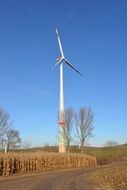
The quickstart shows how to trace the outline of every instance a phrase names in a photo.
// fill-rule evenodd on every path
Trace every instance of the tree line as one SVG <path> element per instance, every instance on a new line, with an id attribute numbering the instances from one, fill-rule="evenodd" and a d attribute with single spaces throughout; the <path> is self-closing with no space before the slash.
<path id="1" fill-rule="evenodd" d="M 73 139 L 72 134 L 72 130 L 75 125 L 76 129 L 76 134 L 78 139 L 79 149 L 80 147 L 82 154 L 84 150 L 84 146 L 88 140 L 88 138 L 92 136 L 93 134 L 93 130 L 94 114 L 90 107 L 83 107 L 81 108 L 77 114 L 72 108 L 65 109 L 64 116 L 64 126 L 62 131 L 60 130 L 59 129 L 59 133 L 62 133 L 62 135 L 64 138 L 64 143 L 66 144 L 67 152 L 71 151 L 70 150 L 70 144 L 71 144 Z M 12 126 L 12 122 L 10 121 L 10 117 L 8 113 L 6 112 L 1 108 L 0 109 L 0 149 L 5 151 L 6 152 L 10 150 L 15 149 L 20 147 L 22 141 L 20 135 L 19 131 L 13 128 Z M 58 113 L 58 121 L 59 119 L 60 115 Z"/>
<path id="2" fill-rule="evenodd" d="M 61 131 L 60 129 L 59 132 L 60 134 L 61 132 L 64 138 L 64 142 L 66 146 L 68 153 L 70 150 L 70 145 L 72 141 L 72 130 L 73 126 L 76 126 L 76 132 L 79 144 L 79 149 L 80 147 L 82 154 L 84 150 L 84 146 L 87 142 L 89 137 L 93 136 L 93 131 L 94 127 L 93 126 L 94 118 L 94 114 L 90 107 L 86 108 L 88 107 L 84 107 L 80 108 L 80 109 L 78 113 L 77 113 L 71 108 L 66 109 L 64 113 L 64 126 Z M 60 117 L 58 113 L 58 121 Z"/>
<path id="3" fill-rule="evenodd" d="M 6 112 L 1 108 L 0 109 L 0 148 L 1 150 L 5 150 L 5 153 L 9 151 L 10 149 L 14 149 L 19 147 L 21 143 L 21 139 L 19 131 L 13 128 L 12 126 L 12 122 L 10 121 L 10 117 L 8 113 Z"/>

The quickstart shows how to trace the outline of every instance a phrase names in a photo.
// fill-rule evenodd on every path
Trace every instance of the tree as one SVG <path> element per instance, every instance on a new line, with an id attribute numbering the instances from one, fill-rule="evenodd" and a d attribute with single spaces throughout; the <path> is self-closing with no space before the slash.
<path id="1" fill-rule="evenodd" d="M 63 128 L 63 132 L 65 143 L 67 147 L 67 151 L 69 154 L 70 150 L 70 144 L 72 139 L 71 135 L 72 129 L 73 119 L 74 113 L 73 109 L 69 108 L 65 110 L 64 114 L 64 118 L 65 124 Z"/>
<path id="2" fill-rule="evenodd" d="M 5 141 L 4 137 L 1 137 L 0 140 L 0 150 L 4 151 L 2 150 L 4 150 L 5 143 L 4 145 Z"/>
<path id="3" fill-rule="evenodd" d="M 25 139 L 22 143 L 22 148 L 27 150 L 31 148 L 32 146 L 31 142 L 30 141 L 26 139 L 26 141 Z"/>
<path id="4" fill-rule="evenodd" d="M 9 114 L 5 112 L 1 107 L 0 110 L 0 139 L 5 135 L 8 129 L 11 125 L 10 118 Z"/>
<path id="5" fill-rule="evenodd" d="M 105 145 L 105 146 L 109 147 L 113 146 L 117 146 L 119 144 L 117 142 L 110 140 L 106 142 Z"/>
<path id="6" fill-rule="evenodd" d="M 0 149 L 2 149 L 2 151 L 5 147 L 5 137 L 9 128 L 11 125 L 10 118 L 9 114 L 5 112 L 1 107 L 0 109 Z"/>
<path id="7" fill-rule="evenodd" d="M 14 149 L 15 148 L 19 146 L 21 142 L 21 140 L 20 135 L 18 131 L 12 128 L 11 129 L 12 122 L 10 121 L 10 117 L 8 113 L 6 113 L 1 107 L 0 110 L 0 147 L 2 150 L 5 149 L 5 152 L 12 148 Z"/>
<path id="8" fill-rule="evenodd" d="M 82 109 L 81 107 L 78 114 L 75 114 L 76 125 L 77 133 L 79 141 L 81 147 L 81 151 L 83 154 L 84 148 L 84 144 L 87 142 L 88 138 L 92 136 L 92 134 L 94 127 L 93 129 L 94 114 L 90 108 L 84 107 Z"/>
<path id="9" fill-rule="evenodd" d="M 67 149 L 68 154 L 70 150 L 70 144 L 72 139 L 71 135 L 72 129 L 73 119 L 74 113 L 73 109 L 69 108 L 67 109 L 65 109 L 64 114 L 64 127 L 63 125 L 62 130 L 59 130 L 59 133 L 61 133 L 64 139 L 64 144 L 65 142 Z"/>
<path id="10" fill-rule="evenodd" d="M 21 140 L 19 131 L 14 129 L 9 129 L 7 132 L 6 136 L 6 140 L 7 150 L 8 152 L 10 149 L 14 149 L 20 146 Z"/>

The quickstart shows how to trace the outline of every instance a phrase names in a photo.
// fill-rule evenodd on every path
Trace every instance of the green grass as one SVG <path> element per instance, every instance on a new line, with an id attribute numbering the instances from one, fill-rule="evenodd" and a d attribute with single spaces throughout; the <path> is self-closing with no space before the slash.
<path id="1" fill-rule="evenodd" d="M 115 161 L 122 161 L 126 159 L 127 159 L 127 145 L 120 145 L 118 146 L 111 147 L 95 148 L 91 148 L 87 147 L 85 150 L 86 155 L 87 154 L 96 156 L 98 163 L 99 164 L 108 164 Z"/>
<path id="2" fill-rule="evenodd" d="M 120 146 L 108 147 L 98 148 L 92 147 L 94 148 L 90 147 L 87 147 L 85 150 L 86 153 L 92 155 L 96 156 L 97 157 L 101 157 L 112 156 L 116 157 L 117 156 L 127 156 L 127 145 L 118 145 Z"/>

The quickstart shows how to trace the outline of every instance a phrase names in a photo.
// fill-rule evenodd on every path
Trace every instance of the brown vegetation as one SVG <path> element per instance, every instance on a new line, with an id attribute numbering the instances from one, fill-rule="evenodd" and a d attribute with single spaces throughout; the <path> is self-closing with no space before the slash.
<path id="1" fill-rule="evenodd" d="M 35 153 L 16 153 L 0 154 L 0 175 L 5 176 L 9 176 L 9 175 L 22 173 L 22 174 L 30 172 L 40 172 L 48 170 L 63 169 L 76 168 L 80 168 L 90 166 L 96 166 L 96 158 L 92 156 L 87 155 L 75 154 L 67 154 L 49 153 L 37 152 Z"/>
<path id="2" fill-rule="evenodd" d="M 101 184 L 103 186 L 109 187 L 106 189 L 117 190 L 127 190 L 127 164 L 121 164 L 123 165 L 116 163 L 118 164 L 108 168 L 103 168 L 101 171 L 97 172 L 94 173 L 91 179 L 92 179 L 92 181 L 94 180 L 97 184 Z"/>

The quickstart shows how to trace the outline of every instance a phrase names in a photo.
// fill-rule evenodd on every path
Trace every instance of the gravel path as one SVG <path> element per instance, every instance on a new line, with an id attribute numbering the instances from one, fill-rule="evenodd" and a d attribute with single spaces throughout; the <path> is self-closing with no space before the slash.
<path id="1" fill-rule="evenodd" d="M 35 175 L 31 175 L 11 177 L 1 177 L 0 180 L 0 190 L 99 190 L 101 189 L 94 186 L 96 185 L 89 183 L 91 182 L 87 181 L 87 175 L 91 174 L 95 171 L 97 171 L 101 169 L 99 168 L 87 168 L 83 169 L 75 169 L 58 171 L 46 172 L 42 174 Z"/>

